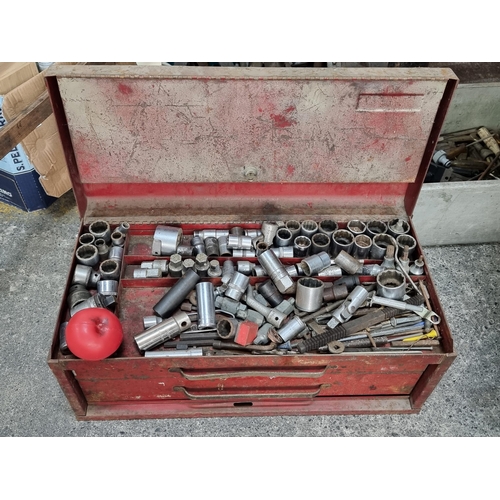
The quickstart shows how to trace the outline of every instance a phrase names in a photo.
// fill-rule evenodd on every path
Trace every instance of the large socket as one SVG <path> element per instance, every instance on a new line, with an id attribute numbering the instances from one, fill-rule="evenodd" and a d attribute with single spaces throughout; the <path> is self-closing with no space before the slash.
<path id="1" fill-rule="evenodd" d="M 196 294 L 198 317 L 198 326 L 200 329 L 215 328 L 216 324 L 214 297 L 214 285 L 210 282 L 201 282 L 196 285 Z"/>
<path id="2" fill-rule="evenodd" d="M 377 295 L 386 298 L 398 300 L 402 300 L 404 298 L 406 286 L 404 275 L 400 271 L 393 269 L 389 269 L 379 273 L 376 278 L 377 286 Z"/>
<path id="3" fill-rule="evenodd" d="M 161 255 L 169 256 L 175 253 L 180 242 L 182 237 L 182 229 L 180 228 L 161 225 L 157 225 L 154 235 L 154 240 L 161 241 Z"/>
<path id="4" fill-rule="evenodd" d="M 297 283 L 296 292 L 296 300 L 295 305 L 299 310 L 307 312 L 314 312 L 320 309 L 323 302 L 324 287 L 324 283 L 320 280 L 316 278 L 300 278 Z"/>
<path id="5" fill-rule="evenodd" d="M 334 258 L 343 250 L 350 254 L 354 243 L 354 238 L 353 234 L 349 231 L 342 229 L 340 229 L 335 231 L 332 235 L 331 252 L 331 256 Z"/>
<path id="6" fill-rule="evenodd" d="M 393 238 L 386 234 L 376 234 L 372 240 L 372 246 L 370 252 L 370 258 L 379 260 L 383 259 L 386 253 L 388 245 L 393 245 Z"/>
<path id="7" fill-rule="evenodd" d="M 93 235 L 96 239 L 103 238 L 108 245 L 111 241 L 111 231 L 110 226 L 108 222 L 102 220 L 98 220 L 91 223 L 89 227 L 89 233 Z"/>

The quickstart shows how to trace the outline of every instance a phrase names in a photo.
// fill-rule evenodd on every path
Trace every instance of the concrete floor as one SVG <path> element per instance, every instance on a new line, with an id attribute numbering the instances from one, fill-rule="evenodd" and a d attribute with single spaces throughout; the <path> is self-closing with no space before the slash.
<path id="1" fill-rule="evenodd" d="M 500 244 L 426 248 L 426 255 L 454 337 L 458 357 L 428 400 L 419 415 L 285 417 L 189 419 L 95 422 L 77 422 L 67 401 L 46 363 L 52 332 L 65 283 L 79 220 L 72 193 L 68 193 L 46 210 L 28 214 L 0 203 L 0 286 L 2 327 L 0 333 L 2 352 L 0 367 L 0 436 L 500 436 L 500 352 L 499 333 L 500 313 L 498 293 L 500 286 Z"/>

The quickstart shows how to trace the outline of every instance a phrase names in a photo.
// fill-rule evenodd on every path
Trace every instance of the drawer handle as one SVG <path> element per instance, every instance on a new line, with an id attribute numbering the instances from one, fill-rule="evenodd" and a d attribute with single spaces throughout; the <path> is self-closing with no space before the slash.
<path id="1" fill-rule="evenodd" d="M 245 371 L 223 372 L 218 373 L 214 372 L 199 374 L 191 374 L 179 367 L 172 368 L 168 371 L 181 374 L 186 380 L 194 381 L 199 380 L 224 380 L 229 378 L 250 377 L 263 377 L 276 378 L 280 377 L 299 378 L 317 378 L 321 377 L 325 374 L 327 367 L 325 366 L 322 370 L 313 372 L 307 371 Z"/>
<path id="2" fill-rule="evenodd" d="M 253 399 L 267 399 L 271 398 L 278 399 L 311 399 L 319 395 L 320 392 L 323 387 L 329 386 L 327 385 L 321 385 L 314 391 L 296 392 L 258 393 L 220 394 L 214 394 L 196 395 L 189 392 L 185 387 L 180 386 L 176 386 L 172 389 L 177 392 L 182 392 L 191 400 L 214 400 Z"/>

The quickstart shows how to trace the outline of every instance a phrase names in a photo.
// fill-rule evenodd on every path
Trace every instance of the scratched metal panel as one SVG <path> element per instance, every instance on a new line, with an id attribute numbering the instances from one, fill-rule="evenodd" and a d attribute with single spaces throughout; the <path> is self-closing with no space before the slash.
<path id="1" fill-rule="evenodd" d="M 369 73 L 364 79 L 352 80 L 329 78 L 318 79 L 296 78 L 249 78 L 227 79 L 214 77 L 189 79 L 161 78 L 117 78 L 59 77 L 59 85 L 82 183 L 245 182 L 245 167 L 256 168 L 256 182 L 288 183 L 407 183 L 415 180 L 429 135 L 446 83 L 446 79 L 384 79 L 378 72 L 371 78 Z"/>

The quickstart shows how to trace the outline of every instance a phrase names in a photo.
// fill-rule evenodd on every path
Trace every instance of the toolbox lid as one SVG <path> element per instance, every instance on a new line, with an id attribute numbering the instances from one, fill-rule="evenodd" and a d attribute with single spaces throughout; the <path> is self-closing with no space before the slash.
<path id="1" fill-rule="evenodd" d="M 433 68 L 252 68 L 117 66 L 79 66 L 49 67 L 46 78 L 80 213 L 86 223 L 101 217 L 111 221 L 127 220 L 131 222 L 235 222 L 312 217 L 342 220 L 353 217 L 367 219 L 405 217 L 412 213 L 454 90 L 458 81 L 452 70 Z"/>

